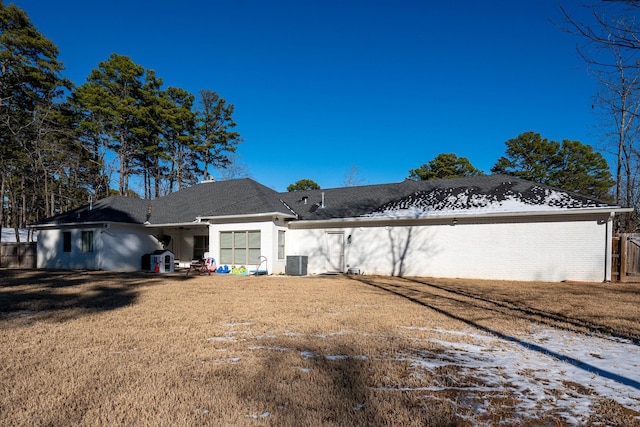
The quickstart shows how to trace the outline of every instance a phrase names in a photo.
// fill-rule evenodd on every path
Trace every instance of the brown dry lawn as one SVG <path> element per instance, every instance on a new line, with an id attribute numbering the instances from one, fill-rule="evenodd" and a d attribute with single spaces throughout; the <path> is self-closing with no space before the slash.
<path id="1" fill-rule="evenodd" d="M 535 283 L 354 276 L 292 277 L 203 276 L 4 270 L 0 269 L 0 418 L 2 425 L 30 426 L 95 425 L 165 426 L 238 425 L 314 426 L 425 425 L 429 426 L 506 425 L 567 425 L 567 420 L 554 411 L 536 410 L 523 414 L 518 408 L 519 395 L 483 391 L 483 375 L 465 376 L 454 364 L 418 371 L 407 355 L 437 357 L 445 352 L 442 342 L 448 331 L 476 330 L 499 336 L 524 336 L 534 327 L 547 327 L 628 339 L 640 346 L 640 284 Z M 584 423 L 588 425 L 640 425 L 640 412 L 602 397 Z M 574 384 L 575 392 L 591 394 L 586 388 Z M 456 339 L 465 342 L 465 332 Z"/>

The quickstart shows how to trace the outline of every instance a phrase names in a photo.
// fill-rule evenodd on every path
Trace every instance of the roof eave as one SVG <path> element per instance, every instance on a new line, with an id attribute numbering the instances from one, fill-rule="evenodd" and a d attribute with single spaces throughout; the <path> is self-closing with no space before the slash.
<path id="1" fill-rule="evenodd" d="M 25 227 L 35 229 L 57 228 L 64 227 L 81 227 L 102 226 L 106 224 L 113 224 L 136 225 L 143 225 L 142 223 L 136 222 L 121 222 L 115 221 L 103 220 L 101 221 L 72 222 L 53 223 L 39 224 L 29 224 Z"/>
<path id="2" fill-rule="evenodd" d="M 293 219 L 298 218 L 293 214 L 274 211 L 272 212 L 259 213 L 251 214 L 227 215 L 211 216 L 199 216 L 195 219 L 202 221 L 207 221 L 212 222 L 233 220 L 244 219 L 256 219 L 273 218 L 277 217 L 285 219 Z"/>
<path id="3" fill-rule="evenodd" d="M 141 224 L 146 228 L 154 228 L 177 227 L 184 227 L 205 226 L 209 226 L 209 222 L 193 221 L 192 222 L 188 222 L 166 223 L 160 223 L 156 224 L 152 223 L 148 223 Z"/>
<path id="4" fill-rule="evenodd" d="M 291 228 L 303 227 L 311 225 L 318 226 L 334 226 L 345 223 L 364 224 L 417 221 L 434 223 L 457 219 L 482 219 L 499 218 L 504 219 L 511 218 L 565 216 L 592 215 L 605 215 L 612 216 L 617 214 L 634 212 L 634 208 L 609 207 L 607 208 L 582 208 L 558 210 L 542 211 L 510 212 L 495 212 L 475 214 L 466 213 L 462 211 L 456 214 L 452 214 L 408 217 L 409 216 L 373 216 L 359 217 L 293 221 L 289 223 Z"/>

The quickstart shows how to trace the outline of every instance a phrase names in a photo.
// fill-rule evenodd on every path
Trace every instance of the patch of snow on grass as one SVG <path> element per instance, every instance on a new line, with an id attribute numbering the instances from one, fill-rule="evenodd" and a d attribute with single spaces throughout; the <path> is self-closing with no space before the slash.
<path id="1" fill-rule="evenodd" d="M 270 416 L 270 412 L 264 411 L 266 412 L 260 413 L 262 414 L 257 414 L 245 415 L 245 417 L 254 419 L 263 418 Z"/>
<path id="2" fill-rule="evenodd" d="M 551 412 L 558 409 L 569 424 L 579 425 L 587 421 L 598 396 L 611 399 L 624 406 L 635 411 L 640 411 L 640 347 L 626 340 L 603 338 L 547 328 L 539 328 L 530 335 L 509 341 L 473 330 L 462 331 L 468 342 L 442 340 L 431 340 L 444 348 L 444 354 L 422 354 L 423 357 L 408 357 L 415 369 L 432 370 L 437 367 L 452 365 L 458 366 L 461 376 L 471 378 L 480 374 L 484 387 L 462 388 L 471 391 L 489 391 L 520 396 L 517 412 L 534 416 L 537 411 Z"/>
<path id="3" fill-rule="evenodd" d="M 248 346 L 248 349 L 253 350 L 268 350 L 284 352 L 290 351 L 290 349 L 288 348 L 276 346 Z"/>
<path id="4" fill-rule="evenodd" d="M 326 355 L 322 356 L 310 351 L 301 351 L 300 353 L 302 357 L 306 359 L 317 358 L 323 358 L 327 360 L 333 360 L 331 361 L 342 360 L 352 359 L 355 360 L 367 360 L 367 356 L 361 355 L 352 356 L 344 355 Z"/>
<path id="5" fill-rule="evenodd" d="M 556 413 L 571 425 L 582 425 L 589 420 L 601 398 L 610 399 L 627 408 L 640 413 L 640 346 L 628 340 L 590 335 L 542 326 L 537 327 L 528 334 L 520 336 L 495 335 L 472 328 L 452 331 L 438 328 L 398 326 L 402 329 L 423 331 L 430 330 L 439 338 L 426 338 L 439 349 L 433 351 L 415 350 L 396 354 L 389 360 L 409 363 L 414 377 L 421 378 L 426 370 L 438 377 L 439 368 L 453 366 L 455 372 L 447 383 L 423 387 L 404 387 L 402 383 L 394 387 L 375 388 L 381 391 L 423 391 L 427 393 L 454 390 L 466 395 L 476 414 L 494 412 L 492 398 L 504 397 L 509 401 L 516 397 L 512 410 L 521 420 L 534 419 L 541 413 Z M 319 354 L 310 350 L 298 352 L 303 359 L 323 359 L 332 361 L 353 360 L 367 360 L 369 356 L 351 356 L 343 354 Z M 250 350 L 294 351 L 286 347 L 252 345 Z M 241 358 L 227 358 L 216 363 L 237 363 Z M 310 368 L 297 367 L 302 372 L 311 372 Z M 507 420 L 516 424 L 520 420 Z M 300 334 L 286 333 L 287 336 Z M 483 393 L 491 397 L 483 398 Z"/>
<path id="6" fill-rule="evenodd" d="M 240 361 L 242 359 L 239 357 L 232 357 L 234 358 L 221 359 L 213 361 L 214 364 L 234 364 Z"/>
<path id="7" fill-rule="evenodd" d="M 252 322 L 237 322 L 233 323 L 228 323 L 225 325 L 231 327 L 240 326 L 251 326 L 252 324 Z"/>
<path id="8" fill-rule="evenodd" d="M 207 341 L 226 342 L 234 342 L 238 341 L 235 337 L 231 336 L 219 336 L 217 337 L 210 337 L 206 339 Z"/>

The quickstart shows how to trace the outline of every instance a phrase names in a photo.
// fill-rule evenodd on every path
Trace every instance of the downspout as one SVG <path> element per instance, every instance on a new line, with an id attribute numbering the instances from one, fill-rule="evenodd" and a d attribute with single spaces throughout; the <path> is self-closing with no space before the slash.
<path id="1" fill-rule="evenodd" d="M 606 222 L 605 241 L 605 261 L 604 282 L 607 283 L 611 282 L 612 272 L 612 249 L 613 227 L 613 220 L 615 216 L 615 212 L 611 212 Z"/>

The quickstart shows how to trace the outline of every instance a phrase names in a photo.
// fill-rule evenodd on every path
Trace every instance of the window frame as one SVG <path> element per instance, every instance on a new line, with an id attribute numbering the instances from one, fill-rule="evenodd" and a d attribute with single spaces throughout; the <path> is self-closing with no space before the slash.
<path id="1" fill-rule="evenodd" d="M 219 231 L 220 264 L 237 265 L 248 265 L 257 263 L 261 253 L 261 230 L 233 230 L 229 231 Z"/>
<path id="2" fill-rule="evenodd" d="M 93 230 L 83 230 L 81 233 L 81 249 L 82 253 L 90 253 L 94 252 L 94 234 Z"/>
<path id="3" fill-rule="evenodd" d="M 285 259 L 285 241 L 286 243 L 285 234 L 285 230 L 278 230 L 277 255 L 277 260 L 281 260 Z"/>
<path id="4" fill-rule="evenodd" d="M 69 231 L 64 231 L 62 232 L 63 238 L 63 253 L 71 253 L 72 251 L 72 243 L 71 232 Z"/>

